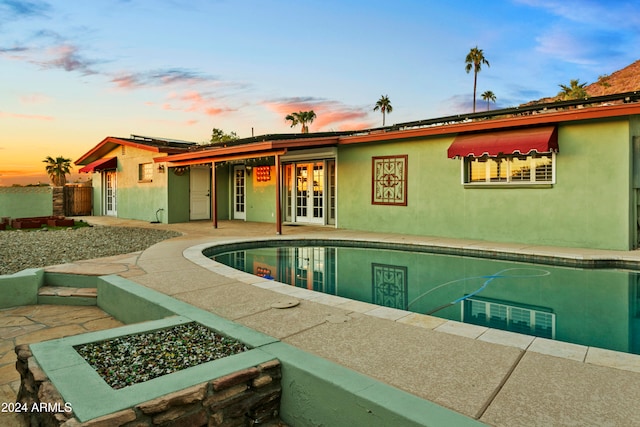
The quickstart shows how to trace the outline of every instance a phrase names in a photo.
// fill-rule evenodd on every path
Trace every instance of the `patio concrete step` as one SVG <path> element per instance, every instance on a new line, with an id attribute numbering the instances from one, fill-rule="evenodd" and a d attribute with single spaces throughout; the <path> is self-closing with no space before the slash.
<path id="1" fill-rule="evenodd" d="M 97 305 L 97 288 L 81 288 L 62 286 L 43 286 L 39 289 L 38 296 L 38 304 L 74 305 Z"/>

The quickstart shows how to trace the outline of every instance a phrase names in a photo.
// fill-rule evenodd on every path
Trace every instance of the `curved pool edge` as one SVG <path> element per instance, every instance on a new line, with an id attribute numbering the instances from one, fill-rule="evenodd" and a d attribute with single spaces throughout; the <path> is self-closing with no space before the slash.
<path id="1" fill-rule="evenodd" d="M 275 236 L 256 238 L 236 238 L 209 242 L 189 247 L 182 252 L 186 259 L 203 268 L 231 279 L 298 299 L 344 309 L 348 311 L 444 333 L 460 336 L 489 343 L 518 348 L 522 351 L 538 353 L 562 358 L 584 363 L 640 373 L 640 355 L 575 344 L 469 324 L 403 310 L 380 306 L 296 287 L 273 280 L 269 280 L 237 270 L 215 261 L 203 254 L 205 250 L 213 247 L 274 241 L 333 241 L 363 243 L 369 242 L 398 244 L 407 247 L 434 248 L 426 244 L 401 242 L 393 240 L 383 241 L 361 238 L 315 238 L 311 237 L 293 238 L 289 236 Z M 632 263 L 636 269 L 640 268 L 638 261 L 621 258 L 605 257 L 596 254 L 592 256 L 569 257 L 541 255 L 545 258 L 568 260 L 585 260 L 590 263 L 595 262 L 591 268 L 602 268 L 603 263 Z M 485 252 L 485 256 L 492 256 L 498 252 L 494 249 Z M 461 247 L 452 247 L 450 249 L 459 251 Z M 449 254 L 464 255 L 460 252 L 452 252 Z M 518 259 L 518 261 L 535 262 L 535 261 Z M 501 252 L 508 254 L 517 252 Z"/>

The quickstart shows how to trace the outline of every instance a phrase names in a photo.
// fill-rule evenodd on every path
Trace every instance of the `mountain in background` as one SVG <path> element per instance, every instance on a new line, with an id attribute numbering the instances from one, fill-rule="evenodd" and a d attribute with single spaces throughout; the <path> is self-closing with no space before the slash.
<path id="1" fill-rule="evenodd" d="M 585 88 L 589 96 L 598 96 L 629 92 L 640 90 L 640 59 L 630 65 L 607 76 L 601 76 L 598 81 L 589 85 Z"/>
<path id="2" fill-rule="evenodd" d="M 640 90 L 640 59 L 630 65 L 609 75 L 600 76 L 597 82 L 591 83 L 585 87 L 586 92 L 591 97 L 631 92 Z M 524 105 L 553 102 L 563 100 L 562 96 L 556 96 L 544 98 L 539 100 L 530 102 Z"/>

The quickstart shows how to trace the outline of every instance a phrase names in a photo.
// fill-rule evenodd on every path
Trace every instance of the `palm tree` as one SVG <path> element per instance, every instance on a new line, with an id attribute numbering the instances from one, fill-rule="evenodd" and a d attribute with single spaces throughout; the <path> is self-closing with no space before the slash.
<path id="1" fill-rule="evenodd" d="M 378 111 L 379 109 L 382 113 L 383 117 L 383 126 L 385 126 L 385 117 L 386 113 L 390 113 L 394 110 L 390 102 L 388 95 L 384 95 L 378 100 L 373 110 L 374 111 Z"/>
<path id="2" fill-rule="evenodd" d="M 286 116 L 284 120 L 291 121 L 291 127 L 301 124 L 302 126 L 301 133 L 309 133 L 309 129 L 307 125 L 312 123 L 316 117 L 315 111 L 311 110 L 309 111 L 301 111 L 292 113 Z"/>
<path id="3" fill-rule="evenodd" d="M 496 102 L 496 97 L 494 93 L 492 91 L 488 90 L 481 94 L 481 98 L 486 101 L 487 101 L 487 111 L 489 111 L 490 107 L 490 102 Z"/>
<path id="4" fill-rule="evenodd" d="M 483 50 L 477 47 L 470 49 L 470 51 L 466 57 L 465 61 L 466 65 L 465 69 L 468 74 L 473 68 L 474 74 L 474 79 L 473 102 L 473 112 L 477 111 L 476 110 L 476 99 L 477 77 L 478 72 L 480 72 L 482 64 L 486 64 L 488 68 L 490 65 L 486 58 L 484 57 Z"/>
<path id="5" fill-rule="evenodd" d="M 585 88 L 589 83 L 579 83 L 579 79 L 572 79 L 569 86 L 561 84 L 559 85 L 562 90 L 558 94 L 558 96 L 565 100 L 580 99 L 587 98 L 588 94 Z"/>
<path id="6" fill-rule="evenodd" d="M 47 163 L 46 167 L 46 171 L 50 178 L 54 186 L 64 186 L 66 182 L 66 175 L 70 174 L 71 166 L 71 159 L 68 159 L 61 156 L 56 157 L 55 159 L 49 156 L 47 156 L 43 162 Z"/>

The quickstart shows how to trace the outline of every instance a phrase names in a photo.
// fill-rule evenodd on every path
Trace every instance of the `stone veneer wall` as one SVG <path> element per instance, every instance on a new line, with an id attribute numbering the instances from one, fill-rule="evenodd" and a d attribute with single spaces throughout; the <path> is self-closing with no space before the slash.
<path id="1" fill-rule="evenodd" d="M 179 427 L 217 426 L 224 427 L 263 425 L 281 425 L 278 419 L 281 394 L 281 369 L 279 360 L 274 360 L 172 393 L 112 414 L 82 423 L 75 418 L 72 412 L 65 412 L 65 401 L 37 364 L 28 345 L 20 345 L 15 348 L 17 358 L 16 367 L 21 376 L 21 385 L 17 401 L 31 409 L 34 404 L 46 403 L 51 408 L 60 408 L 58 412 L 48 410 L 25 414 L 32 426 L 53 427 L 87 427 L 118 426 L 133 427 L 169 426 Z"/>
<path id="2" fill-rule="evenodd" d="M 61 187 L 52 187 L 52 210 L 54 216 L 65 216 L 64 195 L 64 187 L 60 186 Z"/>

